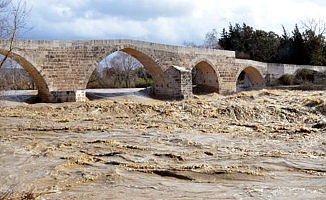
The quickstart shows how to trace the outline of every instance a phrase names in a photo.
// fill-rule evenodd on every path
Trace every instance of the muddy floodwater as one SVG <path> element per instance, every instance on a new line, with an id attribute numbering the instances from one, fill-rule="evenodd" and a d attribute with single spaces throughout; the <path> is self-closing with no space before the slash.
<path id="1" fill-rule="evenodd" d="M 1 101 L 0 112 L 0 198 L 20 198 L 27 193 L 38 199 L 326 199 L 326 96 L 324 91 L 259 90 L 224 96 L 216 94 L 196 96 L 190 100 L 178 101 L 161 101 L 148 98 L 132 92 L 122 93 L 117 95 L 94 92 L 89 96 L 95 100 L 84 103 L 43 104 L 29 104 L 11 100 Z"/>

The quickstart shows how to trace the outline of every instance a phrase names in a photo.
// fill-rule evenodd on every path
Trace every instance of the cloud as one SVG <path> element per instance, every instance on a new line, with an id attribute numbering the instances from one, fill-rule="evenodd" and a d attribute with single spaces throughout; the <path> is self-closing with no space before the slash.
<path id="1" fill-rule="evenodd" d="M 117 16 L 117 17 L 129 20 L 131 19 L 137 21 L 145 21 L 150 18 L 169 17 L 174 17 L 183 16 L 187 14 L 192 9 L 192 5 L 191 1 L 187 0 L 176 0 L 178 1 L 164 0 L 157 1 L 149 0 L 121 0 L 123 1 L 109 0 L 104 1 L 102 0 L 93 0 L 89 2 L 87 6 L 92 8 L 93 11 L 101 13 L 112 16 Z"/>
<path id="2" fill-rule="evenodd" d="M 143 40 L 171 44 L 182 44 L 183 41 L 191 41 L 199 43 L 204 39 L 206 33 L 214 28 L 219 32 L 224 28 L 228 27 L 229 23 L 246 23 L 254 28 L 281 33 L 283 24 L 288 30 L 293 30 L 295 24 L 307 18 L 326 19 L 326 5 L 325 1 L 311 0 L 276 0 L 272 1 L 250 0 L 235 0 L 231 1 L 217 0 L 162 0 L 158 1 L 148 0 L 75 0 L 71 1 L 61 0 L 30 0 L 26 3 L 33 9 L 30 15 L 30 21 L 34 28 L 24 37 L 34 39 L 110 39 L 123 38 Z"/>

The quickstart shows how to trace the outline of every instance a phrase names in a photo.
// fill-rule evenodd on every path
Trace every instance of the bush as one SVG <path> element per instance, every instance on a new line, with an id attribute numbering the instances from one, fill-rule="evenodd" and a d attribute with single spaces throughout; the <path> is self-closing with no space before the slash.
<path id="1" fill-rule="evenodd" d="M 138 88 L 145 88 L 151 86 L 152 86 L 152 85 L 154 81 L 152 79 L 146 78 L 147 79 L 143 78 L 138 78 L 135 83 L 135 87 Z"/>
<path id="2" fill-rule="evenodd" d="M 280 84 L 285 85 L 293 85 L 294 83 L 294 76 L 290 74 L 285 74 L 281 76 L 278 80 Z"/>
<path id="3" fill-rule="evenodd" d="M 314 81 L 314 79 L 316 72 L 312 70 L 308 69 L 300 69 L 296 71 L 295 76 L 295 83 L 300 84 L 307 82 L 309 82 L 313 83 Z"/>

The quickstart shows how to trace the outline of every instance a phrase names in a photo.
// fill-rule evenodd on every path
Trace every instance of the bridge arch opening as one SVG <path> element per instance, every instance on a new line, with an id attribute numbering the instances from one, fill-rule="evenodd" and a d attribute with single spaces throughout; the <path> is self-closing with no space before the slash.
<path id="1" fill-rule="evenodd" d="M 238 73 L 236 85 L 237 89 L 237 92 L 254 89 L 264 85 L 264 79 L 260 72 L 255 68 L 250 66 L 245 68 L 241 71 Z"/>
<path id="2" fill-rule="evenodd" d="M 49 98 L 49 91 L 47 83 L 42 75 L 35 66 L 35 65 L 30 62 L 25 58 L 17 54 L 12 52 L 8 52 L 7 50 L 0 49 L 1 56 L 0 60 L 3 60 L 7 56 L 6 60 L 4 64 L 1 69 L 2 72 L 0 72 L 2 75 L 11 74 L 11 78 L 13 78 L 12 82 L 13 84 L 6 88 L 1 88 L 5 90 L 36 89 L 38 91 L 37 95 L 39 97 L 31 102 L 49 102 L 48 96 Z M 5 79 L 1 79 L 2 81 Z"/>
<path id="3" fill-rule="evenodd" d="M 97 68 L 93 72 L 88 81 L 87 88 L 136 88 L 127 90 L 113 91 L 116 95 L 125 95 L 129 93 L 134 93 L 142 90 L 148 94 L 153 94 L 162 87 L 166 86 L 162 69 L 158 65 L 152 58 L 145 54 L 135 49 L 131 48 L 123 48 L 119 50 L 113 50 L 103 56 L 99 59 Z M 94 91 L 88 91 L 87 94 L 88 98 L 94 99 Z M 101 97 L 106 97 L 105 95 L 106 91 L 104 90 Z M 101 98 L 97 92 L 95 92 L 98 97 Z"/>
<path id="4" fill-rule="evenodd" d="M 196 94 L 214 93 L 214 92 L 218 93 L 219 91 L 219 85 L 218 76 L 217 74 L 210 63 L 206 61 L 199 61 L 192 69 L 192 81 L 193 93 Z"/>

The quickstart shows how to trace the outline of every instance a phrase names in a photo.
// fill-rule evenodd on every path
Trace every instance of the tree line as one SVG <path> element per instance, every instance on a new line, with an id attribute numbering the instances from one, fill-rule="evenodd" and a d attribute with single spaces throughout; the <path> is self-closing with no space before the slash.
<path id="1" fill-rule="evenodd" d="M 304 29 L 302 32 L 296 24 L 292 32 L 287 32 L 283 25 L 283 34 L 279 35 L 272 31 L 257 30 L 245 23 L 241 25 L 237 23 L 234 25 L 230 24 L 228 29 L 223 28 L 219 36 L 215 29 L 206 33 L 205 42 L 201 45 L 196 45 L 192 43 L 183 43 L 187 46 L 193 46 L 217 49 L 229 50 L 236 51 L 236 58 L 249 59 L 263 62 L 293 64 L 304 65 L 326 65 L 326 50 L 325 33 L 326 27 L 323 22 L 312 19 L 302 23 Z"/>

